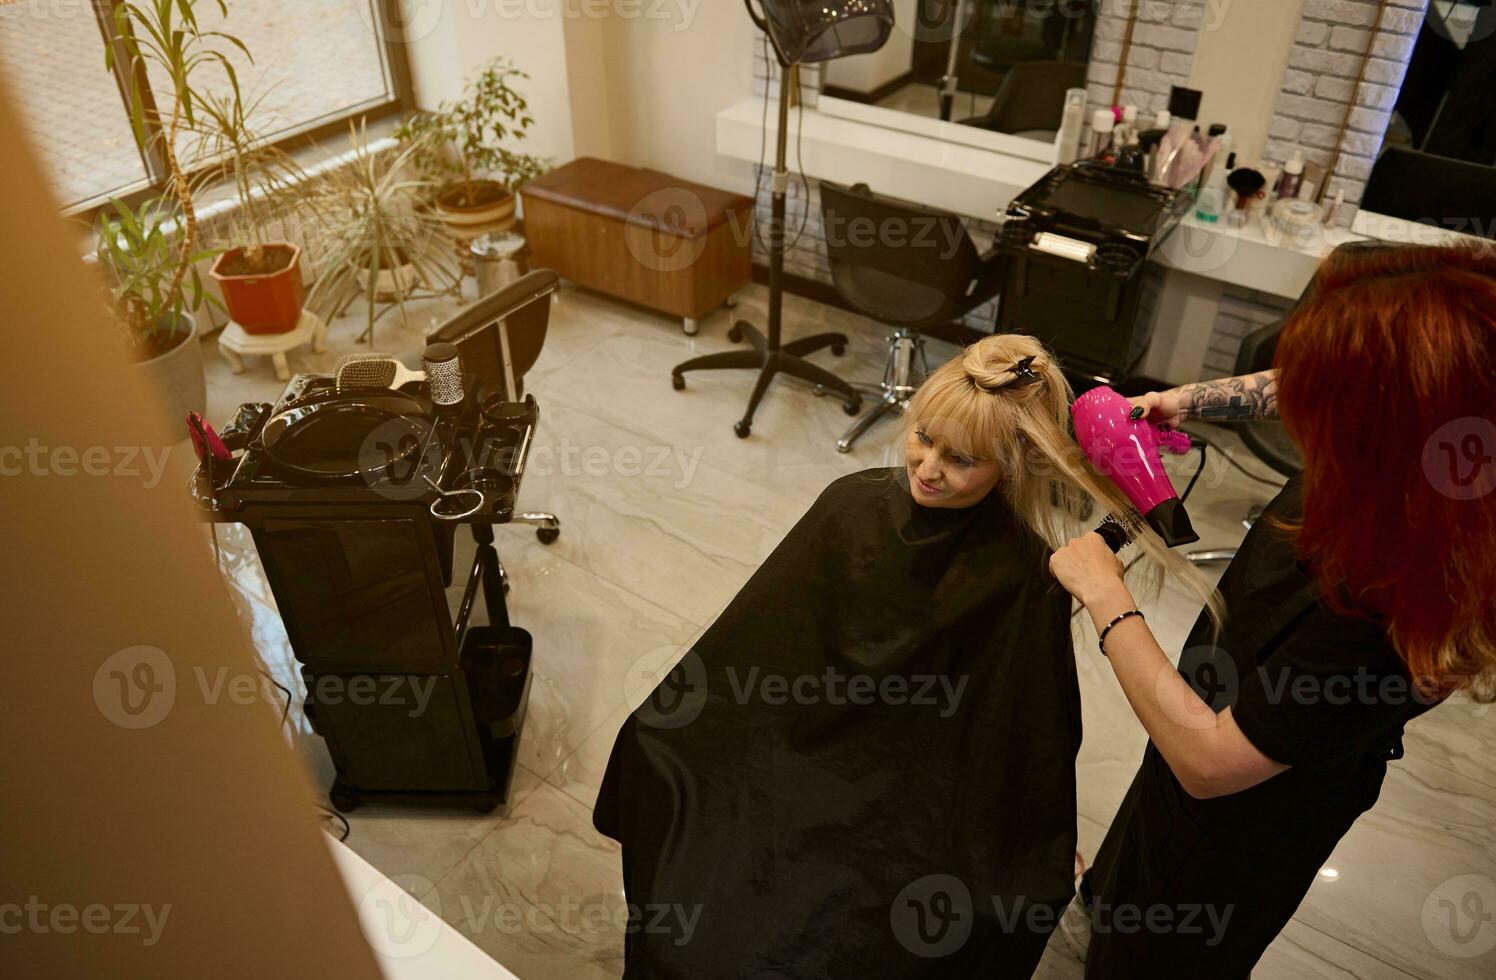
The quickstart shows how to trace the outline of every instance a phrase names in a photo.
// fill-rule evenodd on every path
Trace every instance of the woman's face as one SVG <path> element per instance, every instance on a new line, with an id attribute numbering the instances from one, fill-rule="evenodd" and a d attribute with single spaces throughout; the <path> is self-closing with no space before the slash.
<path id="1" fill-rule="evenodd" d="M 944 442 L 938 431 L 921 423 L 911 428 L 906 445 L 907 467 L 912 496 L 921 506 L 941 508 L 964 508 L 977 504 L 998 484 L 1001 474 L 996 460 L 975 458 L 955 451 Z"/>

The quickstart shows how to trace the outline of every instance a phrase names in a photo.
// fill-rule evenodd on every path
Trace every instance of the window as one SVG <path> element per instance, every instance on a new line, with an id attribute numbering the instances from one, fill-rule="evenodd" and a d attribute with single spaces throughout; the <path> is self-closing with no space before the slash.
<path id="1" fill-rule="evenodd" d="M 0 6 L 0 57 L 31 133 L 65 209 L 82 210 L 106 199 L 161 185 L 162 165 L 138 151 L 130 129 L 126 97 L 104 61 L 105 38 L 114 32 L 112 10 L 120 0 L 21 0 Z M 400 46 L 386 44 L 383 26 L 387 0 L 232 0 L 226 19 L 212 2 L 196 4 L 200 27 L 239 36 L 254 57 L 253 65 L 230 46 L 246 107 L 254 107 L 249 122 L 264 138 L 281 143 L 361 114 L 378 115 L 410 102 Z M 146 75 L 153 98 L 164 110 L 170 103 L 170 87 L 154 65 Z"/>

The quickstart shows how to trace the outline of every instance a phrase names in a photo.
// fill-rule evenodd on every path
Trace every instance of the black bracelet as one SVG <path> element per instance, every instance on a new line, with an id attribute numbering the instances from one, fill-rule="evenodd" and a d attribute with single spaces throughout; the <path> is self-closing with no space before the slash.
<path id="1" fill-rule="evenodd" d="M 1127 619 L 1135 616 L 1141 619 L 1145 619 L 1144 613 L 1137 609 L 1133 609 L 1119 615 L 1110 621 L 1099 633 L 1098 646 L 1103 656 L 1108 656 L 1104 646 L 1106 637 L 1115 626 Z"/>

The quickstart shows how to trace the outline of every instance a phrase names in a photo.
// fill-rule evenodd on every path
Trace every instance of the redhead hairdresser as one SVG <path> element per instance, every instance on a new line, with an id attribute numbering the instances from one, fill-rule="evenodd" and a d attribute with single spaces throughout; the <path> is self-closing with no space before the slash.
<path id="1" fill-rule="evenodd" d="M 1458 690 L 1483 701 L 1496 697 L 1496 440 L 1492 379 L 1496 377 L 1496 257 L 1489 248 L 1345 246 L 1324 260 L 1309 294 L 1284 322 L 1272 372 L 1156 393 L 1137 400 L 1155 420 L 1176 424 L 1186 418 L 1280 417 L 1306 463 L 1255 523 L 1220 583 L 1226 618 L 1217 638 L 1202 615 L 1176 671 L 1135 608 L 1118 561 L 1094 533 L 1077 538 L 1053 555 L 1051 569 L 1104 633 L 1103 650 L 1150 740 L 1138 772 L 1067 918 L 1091 928 L 1087 978 L 1176 977 L 1244 978 L 1293 913 L 1338 841 L 1377 799 L 1388 762 L 1401 757 L 1403 725 Z M 1102 928 L 1107 915 L 1159 907 L 1194 911 L 1200 928 Z"/>

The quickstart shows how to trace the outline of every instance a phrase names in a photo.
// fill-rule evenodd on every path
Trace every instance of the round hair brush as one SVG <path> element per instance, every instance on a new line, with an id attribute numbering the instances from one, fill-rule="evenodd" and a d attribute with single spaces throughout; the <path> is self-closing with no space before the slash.
<path id="1" fill-rule="evenodd" d="M 427 378 L 424 372 L 410 371 L 391 354 L 377 353 L 358 353 L 346 355 L 338 360 L 335 370 L 336 387 L 339 392 L 362 388 L 397 389 L 412 381 L 423 381 Z"/>

